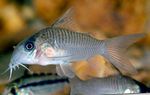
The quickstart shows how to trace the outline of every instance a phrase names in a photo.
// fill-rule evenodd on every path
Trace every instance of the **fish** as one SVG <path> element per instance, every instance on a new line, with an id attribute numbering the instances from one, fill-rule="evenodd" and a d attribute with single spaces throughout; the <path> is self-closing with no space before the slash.
<path id="1" fill-rule="evenodd" d="M 69 79 L 69 81 L 71 89 L 70 95 L 127 95 L 131 94 L 130 95 L 134 94 L 139 95 L 139 94 L 141 95 L 140 93 L 145 93 L 142 95 L 145 95 L 145 94 L 150 92 L 150 88 L 146 86 L 140 82 L 137 81 L 129 77 L 121 75 L 113 75 L 115 76 L 111 76 L 103 78 L 95 78 L 87 80 L 82 80 L 77 77 L 75 77 L 71 79 Z"/>
<path id="2" fill-rule="evenodd" d="M 29 75 L 25 75 L 9 83 L 8 84 L 3 94 L 4 95 L 69 95 L 70 91 L 69 82 L 68 78 L 64 77 L 61 77 L 56 74 L 49 74 L 51 73 L 47 74 L 42 73 L 40 74 L 35 74 Z"/>
<path id="3" fill-rule="evenodd" d="M 72 79 L 75 75 L 70 65 L 74 62 L 82 60 L 86 60 L 90 62 L 89 59 L 96 55 L 100 55 L 106 58 L 109 62 L 113 64 L 113 66 L 121 72 L 137 73 L 136 72 L 136 70 L 132 65 L 129 60 L 126 56 L 125 51 L 129 46 L 138 40 L 144 37 L 146 35 L 143 33 L 126 35 L 107 39 L 103 40 L 99 40 L 90 35 L 91 34 L 81 32 L 81 33 L 65 28 L 60 25 L 65 23 L 71 20 L 65 20 L 71 18 L 66 16 L 70 13 L 67 10 L 67 14 L 55 22 L 51 26 L 44 28 L 20 42 L 15 48 L 10 61 L 7 72 L 9 69 L 10 71 L 10 80 L 13 70 L 17 67 L 21 66 L 29 70 L 25 65 L 36 64 L 44 66 L 54 64 L 52 65 L 56 65 L 56 68 L 58 75 L 62 76 L 66 76 Z"/>

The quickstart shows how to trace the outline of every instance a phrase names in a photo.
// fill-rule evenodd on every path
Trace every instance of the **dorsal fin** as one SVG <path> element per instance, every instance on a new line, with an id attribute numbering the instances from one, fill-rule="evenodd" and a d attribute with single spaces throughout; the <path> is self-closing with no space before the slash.
<path id="1" fill-rule="evenodd" d="M 72 6 L 71 8 L 70 8 L 59 18 L 50 26 L 52 27 L 56 27 L 68 29 L 72 31 L 80 31 L 80 29 L 74 18 L 74 10 Z"/>

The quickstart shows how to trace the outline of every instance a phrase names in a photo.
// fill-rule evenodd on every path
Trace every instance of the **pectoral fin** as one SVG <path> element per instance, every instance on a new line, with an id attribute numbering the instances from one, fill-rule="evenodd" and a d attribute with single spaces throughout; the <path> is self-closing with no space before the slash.
<path id="1" fill-rule="evenodd" d="M 57 65 L 56 67 L 56 71 L 58 75 L 62 77 L 65 76 L 64 73 L 61 68 L 60 65 Z"/>
<path id="2" fill-rule="evenodd" d="M 59 76 L 65 76 L 71 78 L 73 78 L 75 75 L 71 68 L 71 66 L 67 64 L 60 64 L 56 66 L 56 71 Z"/>

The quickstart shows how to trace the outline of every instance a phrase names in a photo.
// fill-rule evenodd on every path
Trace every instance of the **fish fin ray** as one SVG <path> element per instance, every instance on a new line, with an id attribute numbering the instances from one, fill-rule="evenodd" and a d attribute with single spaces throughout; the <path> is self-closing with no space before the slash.
<path id="1" fill-rule="evenodd" d="M 132 74 L 137 72 L 135 68 L 133 67 L 131 63 L 126 56 L 126 54 L 124 54 L 125 50 L 132 44 L 143 37 L 144 37 L 144 34 L 134 34 L 125 36 L 118 37 L 114 37 L 116 38 L 109 39 L 105 41 L 104 42 L 104 43 L 106 47 L 105 46 L 106 50 L 105 48 L 106 51 L 104 53 L 104 57 L 108 59 L 121 73 L 128 73 Z"/>
<path id="2" fill-rule="evenodd" d="M 57 20 L 50 26 L 52 27 L 56 27 L 68 29 L 73 31 L 77 31 L 80 30 L 79 26 L 78 26 L 76 21 L 75 20 L 73 14 L 74 16 L 74 11 L 72 6 L 71 8 L 70 8 Z"/>
<path id="3" fill-rule="evenodd" d="M 62 77 L 65 76 L 60 66 L 61 65 L 56 65 L 56 71 L 58 75 Z"/>
<path id="4" fill-rule="evenodd" d="M 59 76 L 65 76 L 71 78 L 73 78 L 75 75 L 71 68 L 71 66 L 67 64 L 59 64 L 58 66 L 57 64 L 56 70 Z"/>

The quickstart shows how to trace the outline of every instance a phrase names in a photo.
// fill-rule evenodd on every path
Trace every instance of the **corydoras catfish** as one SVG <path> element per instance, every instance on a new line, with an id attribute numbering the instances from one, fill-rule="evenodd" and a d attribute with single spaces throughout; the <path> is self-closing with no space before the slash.
<path id="1" fill-rule="evenodd" d="M 63 74 L 69 77 L 73 77 L 74 75 L 70 67 L 71 62 L 83 60 L 87 60 L 94 56 L 95 55 L 99 55 L 103 56 L 119 70 L 122 72 L 123 71 L 132 73 L 136 71 L 130 63 L 130 62 L 126 57 L 124 53 L 124 50 L 129 46 L 144 36 L 144 34 L 135 34 L 116 37 L 104 40 L 99 40 L 94 38 L 90 35 L 86 33 L 82 33 L 76 32 L 70 29 L 67 29 L 67 27 L 59 27 L 66 23 L 70 23 L 68 19 L 71 19 L 70 15 L 68 18 L 68 13 L 69 15 L 71 10 L 68 10 L 62 17 L 49 27 L 43 29 L 32 35 L 21 42 L 17 45 L 13 53 L 9 66 L 10 72 L 10 77 L 12 73 L 12 70 L 21 65 L 25 67 L 26 66 L 22 64 L 37 64 L 45 66 L 46 65 L 53 64 L 57 65 L 56 68 L 59 75 Z"/>
<path id="2" fill-rule="evenodd" d="M 95 78 L 88 80 L 84 80 L 86 81 L 81 80 L 77 77 L 75 77 L 71 79 L 70 78 L 71 94 L 69 95 L 128 95 L 132 93 L 136 94 L 137 95 L 137 93 L 147 93 L 150 92 L 150 88 L 149 88 L 143 84 L 129 77 L 120 75 L 114 75 L 116 76 L 111 76 L 103 78 Z M 144 95 L 146 94 L 142 94 Z"/>
<path id="3" fill-rule="evenodd" d="M 64 77 L 61 77 L 55 74 L 35 74 L 29 75 L 25 74 L 25 75 L 7 84 L 7 86 L 3 94 L 1 95 L 69 95 L 70 89 L 69 82 L 68 78 Z"/>

